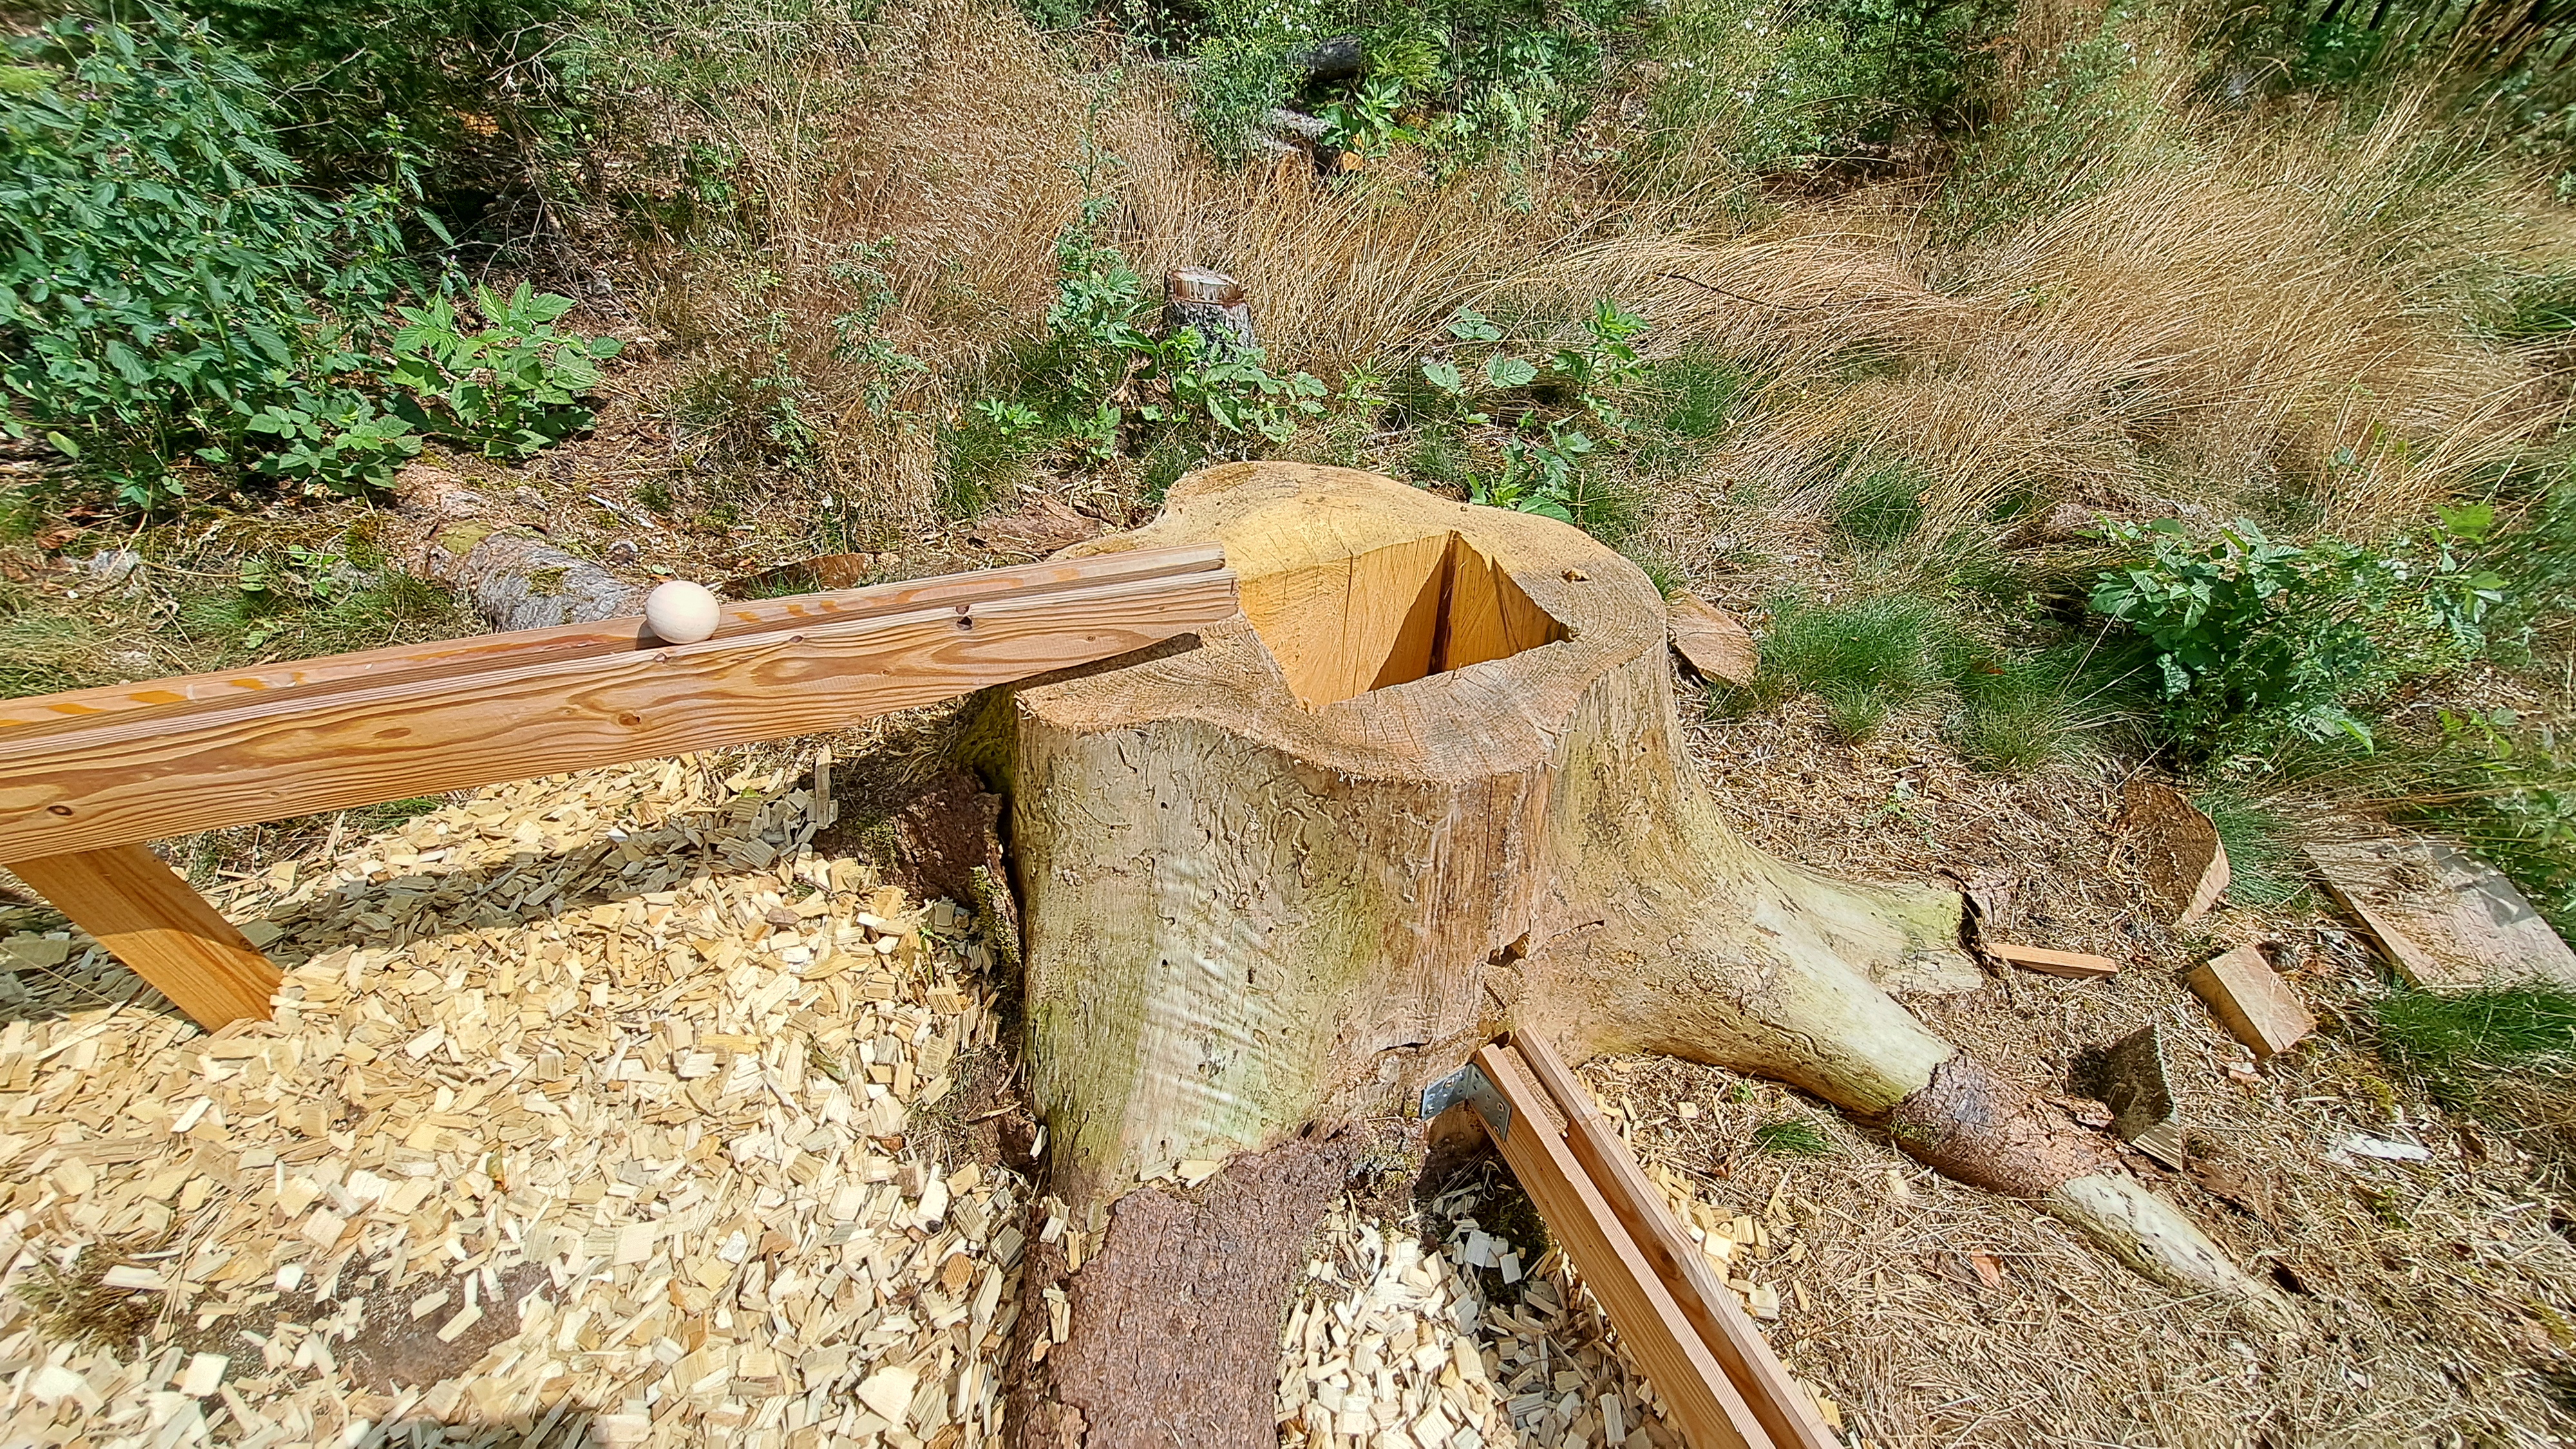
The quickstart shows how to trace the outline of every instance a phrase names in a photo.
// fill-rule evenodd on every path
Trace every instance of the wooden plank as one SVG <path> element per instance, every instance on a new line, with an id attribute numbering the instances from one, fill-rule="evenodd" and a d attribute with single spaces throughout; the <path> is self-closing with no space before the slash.
<path id="1" fill-rule="evenodd" d="M 1488 1125 L 1505 1160 L 1540 1211 L 1554 1240 L 1563 1247 L 1657 1392 L 1686 1443 L 1698 1449 L 1757 1449 L 1772 1443 L 1763 1426 L 1628 1229 L 1550 1119 L 1548 1101 L 1514 1048 L 1496 1043 L 1480 1049 L 1473 1059 L 1511 1110 L 1510 1120 L 1498 1132 Z"/>
<path id="2" fill-rule="evenodd" d="M 2576 955 L 2508 880 L 2478 859 L 2436 838 L 2406 836 L 2347 842 L 2319 842 L 2306 848 L 2328 893 L 2365 928 L 2397 971 L 2412 985 L 2424 990 L 2465 991 L 2540 984 L 2576 991 Z"/>
<path id="3" fill-rule="evenodd" d="M 653 649 L 543 658 L 454 675 L 404 675 L 256 692 L 0 734 L 0 861 L 52 855 L 651 757 L 841 728 L 855 720 L 1130 652 L 1234 616 L 1234 575 L 1224 570 L 1135 579 Z"/>
<path id="4" fill-rule="evenodd" d="M 209 1031 L 243 1018 L 267 1019 L 280 972 L 186 882 L 141 844 L 16 860 L 10 868 L 131 969 Z"/>
<path id="5" fill-rule="evenodd" d="M 2105 957 L 2085 953 L 2062 951 L 1981 938 L 1979 944 L 1987 952 L 2011 964 L 2043 974 L 2078 979 L 2095 979 L 2116 975 L 2121 969 L 2120 963 Z"/>
<path id="6" fill-rule="evenodd" d="M 422 675 L 443 675 L 662 648 L 638 615 L 590 623 L 406 645 L 239 670 L 193 675 L 0 701 L 0 731 L 64 724 L 106 715 L 331 685 L 354 686 Z M 900 615 L 935 607 L 1033 598 L 1106 584 L 1223 570 L 1222 549 L 1215 545 L 1190 545 L 972 572 L 829 593 L 728 603 L 712 641 L 734 641 L 787 629 Z"/>
<path id="7" fill-rule="evenodd" d="M 2283 1052 L 2314 1030 L 2317 1021 L 2298 995 L 2280 980 L 2257 946 L 2245 945 L 2217 957 L 2186 974 L 2186 984 L 2207 1003 L 2235 1038 L 2264 1057 Z"/>
<path id="8" fill-rule="evenodd" d="M 1732 1292 L 1719 1282 L 1671 1213 L 1666 1202 L 1574 1074 L 1543 1038 L 1516 1033 L 1511 1041 L 1539 1085 L 1560 1108 L 1569 1126 L 1565 1137 L 1575 1157 L 1674 1295 L 1679 1307 L 1774 1443 L 1782 1449 L 1841 1449 L 1808 1393 L 1790 1376 Z"/>

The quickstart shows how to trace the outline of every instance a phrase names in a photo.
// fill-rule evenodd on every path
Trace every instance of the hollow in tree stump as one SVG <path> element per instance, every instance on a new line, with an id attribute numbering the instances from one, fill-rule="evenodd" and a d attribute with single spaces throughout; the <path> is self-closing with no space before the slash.
<path id="1" fill-rule="evenodd" d="M 1079 553 L 1218 540 L 1241 580 L 1243 617 L 1188 650 L 1122 670 L 1023 689 L 1011 700 L 1006 764 L 1024 931 L 1030 1090 L 1050 1130 L 1053 1191 L 1107 1226 L 1106 1252 L 1064 1282 L 1075 1332 L 1119 1335 L 1115 1354 L 1069 1341 L 1017 1394 L 1028 1441 L 1098 1448 L 1152 1442 L 1153 1394 L 1194 1395 L 1228 1374 L 1260 1384 L 1233 1425 L 1196 1443 L 1267 1443 L 1281 1280 L 1261 1282 L 1264 1312 L 1215 1316 L 1175 1306 L 1200 1289 L 1155 1241 L 1178 1216 L 1198 1243 L 1223 1229 L 1162 1205 L 1175 1164 L 1294 1150 L 1342 1120 L 1397 1113 L 1504 1027 L 1546 1035 L 1572 1061 L 1603 1053 L 1660 1052 L 1782 1080 L 1886 1127 L 1904 1150 L 1960 1180 L 2039 1203 L 2153 1277 L 2278 1313 L 2278 1298 L 2239 1270 L 2178 1211 L 2120 1170 L 2108 1146 L 1929 1031 L 1888 989 L 1973 987 L 1980 978 L 1959 947 L 1960 899 L 1946 890 L 1837 881 L 1754 851 L 1728 825 L 1684 753 L 1658 593 L 1630 563 L 1575 529 L 1531 515 L 1460 505 L 1371 474 L 1280 464 L 1230 464 L 1182 479 L 1152 526 L 1084 545 Z M 1259 1158 L 1222 1172 L 1265 1184 L 1281 1177 Z M 1298 1218 L 1263 1198 L 1272 1232 Z M 1081 1365 L 1118 1362 L 1116 1383 Z M 1033 1301 L 1059 1274 L 1031 1274 Z"/>

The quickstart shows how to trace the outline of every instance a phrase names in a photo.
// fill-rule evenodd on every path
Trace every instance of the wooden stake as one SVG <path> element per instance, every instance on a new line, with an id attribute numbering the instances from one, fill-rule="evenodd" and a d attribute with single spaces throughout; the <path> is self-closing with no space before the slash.
<path id="1" fill-rule="evenodd" d="M 1498 1043 L 1481 1048 L 1473 1059 L 1511 1112 L 1501 1128 L 1486 1124 L 1507 1162 L 1664 1401 L 1685 1442 L 1695 1449 L 1760 1449 L 1774 1442 L 1626 1225 L 1585 1170 L 1550 1116 L 1551 1107 L 1516 1050 Z"/>
<path id="2" fill-rule="evenodd" d="M 144 845 L 132 844 L 14 861 L 10 868 L 124 963 L 210 1032 L 243 1018 L 267 1019 L 281 973 L 235 928 Z"/>
<path id="3" fill-rule="evenodd" d="M 1790 1376 L 1733 1295 L 1715 1278 L 1625 1144 L 1603 1117 L 1591 1097 L 1550 1045 L 1535 1035 L 1515 1034 L 1511 1041 L 1538 1082 L 1567 1117 L 1567 1145 L 1674 1295 L 1682 1312 L 1779 1449 L 1840 1449 L 1809 1396 Z"/>

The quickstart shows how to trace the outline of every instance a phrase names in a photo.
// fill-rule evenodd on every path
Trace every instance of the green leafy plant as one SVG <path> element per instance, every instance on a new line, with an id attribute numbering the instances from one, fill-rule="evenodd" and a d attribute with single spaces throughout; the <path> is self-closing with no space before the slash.
<path id="1" fill-rule="evenodd" d="M 1519 412 L 1511 432 L 1490 444 L 1499 466 L 1458 470 L 1473 502 L 1541 514 L 1597 530 L 1623 521 L 1629 500 L 1597 478 L 1590 465 L 1606 444 L 1624 441 L 1630 422 L 1618 399 L 1649 373 L 1631 341 L 1645 324 L 1614 300 L 1604 298 L 1585 316 L 1579 335 L 1536 360 L 1504 347 L 1505 333 L 1489 316 L 1470 308 L 1455 313 L 1446 328 L 1459 347 L 1452 355 L 1422 358 L 1418 373 L 1428 388 L 1422 410 L 1435 426 L 1464 440 L 1472 429 L 1489 428 L 1506 402 Z M 1543 386 L 1572 393 L 1577 410 L 1553 416 L 1543 411 L 1534 392 Z"/>
<path id="2" fill-rule="evenodd" d="M 2093 611 L 2130 626 L 2146 647 L 2148 669 L 2173 734 L 2188 747 L 2205 752 L 2234 737 L 2253 742 L 2280 732 L 2313 739 L 2341 733 L 2366 746 L 2371 730 L 2356 710 L 2405 679 L 2457 666 L 2482 651 L 2485 612 L 2503 597 L 2504 579 L 2463 559 L 2462 546 L 2480 542 L 2494 521 L 2491 508 L 2445 510 L 2439 529 L 2383 552 L 2329 538 L 2303 545 L 2274 542 L 2250 521 L 2239 520 L 2200 542 L 2173 520 L 2108 530 L 2114 541 L 2148 551 L 2129 566 L 2101 575 L 2090 594 Z"/>
<path id="3" fill-rule="evenodd" d="M 291 402 L 269 402 L 242 424 L 245 433 L 273 439 L 276 450 L 257 461 L 260 471 L 335 492 L 353 494 L 386 486 L 402 462 L 418 454 L 421 445 L 405 418 L 378 411 L 374 401 L 361 395 L 317 396 L 299 388 Z"/>
<path id="4" fill-rule="evenodd" d="M 215 41 L 202 25 L 156 9 L 134 22 L 62 19 L 12 43 L 15 82 L 0 92 L 0 384 L 18 404 L 0 422 L 17 436 L 39 435 L 134 507 L 155 508 L 182 492 L 182 461 L 222 478 L 250 467 L 339 487 L 373 477 L 383 456 L 400 450 L 356 382 L 375 370 L 367 351 L 375 316 L 411 281 L 392 187 L 363 188 L 337 201 L 304 190 L 267 119 L 268 96 L 245 58 Z"/>
<path id="5" fill-rule="evenodd" d="M 441 295 L 420 306 L 398 308 L 406 324 L 395 336 L 391 380 L 410 395 L 397 405 L 417 428 L 476 447 L 494 459 L 524 459 L 589 424 L 593 414 L 581 400 L 599 381 L 598 361 L 618 353 L 621 344 L 609 337 L 584 338 L 558 332 L 552 324 L 574 305 L 568 297 L 536 293 L 524 282 L 507 299 L 479 286 L 473 296 L 487 325 L 469 332 L 452 301 Z"/>

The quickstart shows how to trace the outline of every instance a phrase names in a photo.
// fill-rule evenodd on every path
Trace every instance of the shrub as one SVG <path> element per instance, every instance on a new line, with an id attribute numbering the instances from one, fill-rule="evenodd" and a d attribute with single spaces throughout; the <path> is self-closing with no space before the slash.
<path id="1" fill-rule="evenodd" d="M 1695 184 L 1712 156 L 1737 175 L 1813 167 L 1888 148 L 1909 135 L 1961 130 L 1971 119 L 1974 96 L 1990 74 L 1989 43 L 2012 9 L 1989 0 L 1834 0 L 1790 5 L 1761 0 L 1681 0 L 1658 25 L 1655 48 L 1666 64 L 1646 103 L 1652 131 L 1638 155 L 1648 185 Z"/>
<path id="2" fill-rule="evenodd" d="M 2407 679 L 2452 668 L 2480 654 L 2487 608 L 2502 598 L 2503 578 L 2464 562 L 2460 547 L 2479 542 L 2492 522 L 2492 510 L 2446 510 L 2440 529 L 2382 552 L 2328 538 L 2303 546 L 2273 542 L 2252 522 L 2240 519 L 2206 542 L 2194 541 L 2175 520 L 2111 529 L 2115 541 L 2149 551 L 2128 566 L 2099 576 L 2090 600 L 2093 611 L 2128 625 L 2143 643 L 2169 731 L 2188 749 L 2205 754 L 2229 742 L 2254 745 L 2286 735 L 2316 739 L 2339 733 L 2367 745 L 2371 730 L 2356 712 Z"/>
<path id="3" fill-rule="evenodd" d="M 612 337 L 583 338 L 559 333 L 552 324 L 573 306 L 569 298 L 533 292 L 524 282 L 506 299 L 478 286 L 474 297 L 488 325 L 479 331 L 466 331 L 453 304 L 441 295 L 421 306 L 398 308 L 406 324 L 394 337 L 391 381 L 410 394 L 400 405 L 411 424 L 507 461 L 524 459 L 587 425 L 593 414 L 580 401 L 600 380 L 595 361 L 615 355 L 621 347 Z"/>
<path id="4" fill-rule="evenodd" d="M 157 11 L 138 24 L 60 20 L 12 45 L 19 63 L 0 99 L 0 344 L 9 358 L 0 379 L 19 406 L 6 425 L 19 436 L 35 430 L 138 508 L 158 505 L 181 491 L 169 463 L 184 456 L 223 472 L 251 467 L 338 487 L 364 486 L 408 450 L 403 438 L 343 376 L 364 369 L 375 317 L 414 276 L 404 258 L 393 189 L 373 186 L 334 202 L 304 191 L 266 116 L 268 97 L 248 64 L 197 25 Z"/>

